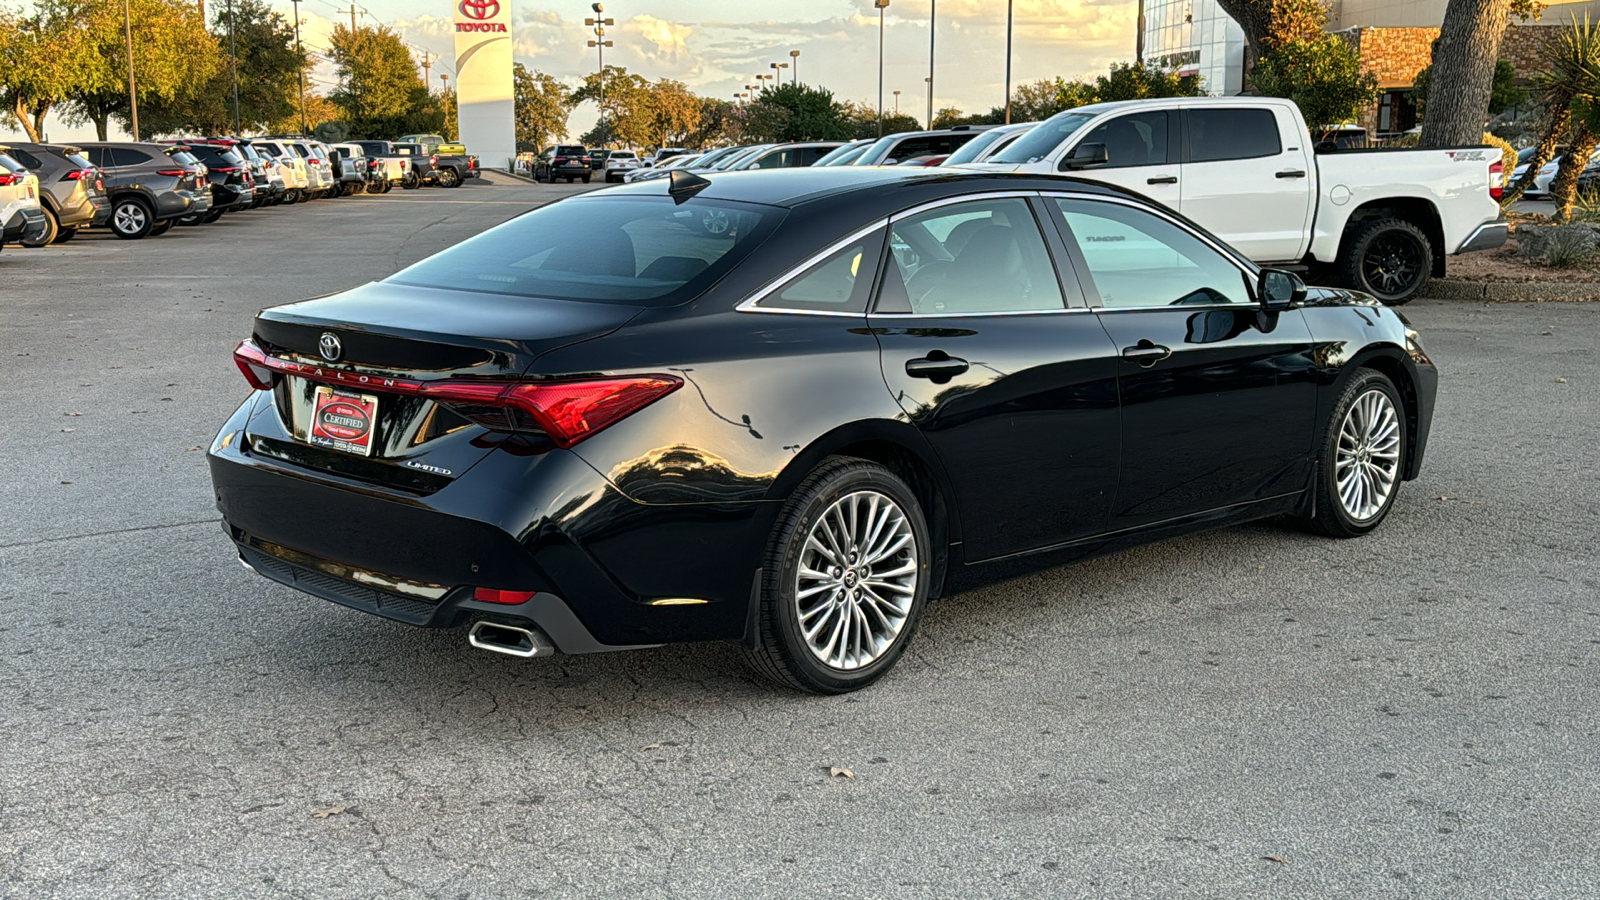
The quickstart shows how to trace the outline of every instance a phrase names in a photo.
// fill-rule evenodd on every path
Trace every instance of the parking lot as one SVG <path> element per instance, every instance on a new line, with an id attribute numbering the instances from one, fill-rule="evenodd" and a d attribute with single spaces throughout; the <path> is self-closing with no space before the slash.
<path id="1" fill-rule="evenodd" d="M 502 182 L 250 211 L 136 243 L 88 233 L 65 245 L 0 253 L 0 772 L 0 897 L 1041 897 L 1592 897 L 1600 877 L 1594 810 L 1600 807 L 1600 570 L 1594 496 L 1600 469 L 1600 307 L 1590 304 L 1475 304 L 1420 300 L 1405 308 L 1443 373 L 1427 464 L 1375 536 L 1338 543 L 1272 522 L 1193 536 L 947 598 L 932 605 L 907 656 L 886 679 L 859 694 L 825 698 L 786 693 L 746 673 L 735 649 L 718 645 L 526 661 L 470 650 L 463 633 L 411 629 L 291 591 L 241 569 L 214 509 L 202 450 L 247 390 L 229 355 L 259 307 L 331 292 L 381 277 L 541 202 L 592 187 Z"/>

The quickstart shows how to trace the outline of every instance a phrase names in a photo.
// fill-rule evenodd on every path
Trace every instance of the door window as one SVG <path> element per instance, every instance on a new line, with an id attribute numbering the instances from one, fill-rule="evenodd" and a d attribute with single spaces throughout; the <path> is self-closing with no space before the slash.
<path id="1" fill-rule="evenodd" d="M 133 166 L 152 161 L 151 156 L 141 151 L 125 148 L 109 148 L 115 165 L 119 167 Z"/>
<path id="2" fill-rule="evenodd" d="M 1247 159 L 1278 155 L 1282 150 L 1276 117 L 1270 109 L 1254 108 L 1199 108 L 1188 111 L 1189 161 L 1194 163 L 1226 160 Z"/>
<path id="3" fill-rule="evenodd" d="M 862 312 L 866 307 L 866 302 L 883 242 L 883 230 L 879 229 L 832 254 L 810 267 L 776 292 L 756 303 L 757 308 L 852 312 Z"/>
<path id="4" fill-rule="evenodd" d="M 1253 302 L 1243 270 L 1230 259 L 1170 221 L 1140 209 L 1116 203 L 1057 198 L 1054 202 L 1068 233 L 1063 237 L 1076 243 L 1105 308 L 1205 305 Z"/>
<path id="5" fill-rule="evenodd" d="M 1099 143 L 1105 146 L 1109 162 L 1101 169 L 1159 165 L 1168 163 L 1168 114 L 1163 110 L 1121 116 L 1101 124 L 1088 132 L 1077 145 Z"/>
<path id="6" fill-rule="evenodd" d="M 1065 308 L 1064 297 L 1042 235 L 1027 202 L 1019 197 L 973 201 L 939 208 L 892 223 L 890 240 L 894 258 L 888 267 L 878 311 L 938 315 L 1056 310 Z"/>

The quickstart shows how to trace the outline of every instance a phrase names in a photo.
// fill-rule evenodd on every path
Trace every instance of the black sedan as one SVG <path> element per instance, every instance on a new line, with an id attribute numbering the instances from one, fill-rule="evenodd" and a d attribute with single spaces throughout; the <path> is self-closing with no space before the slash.
<path id="1" fill-rule="evenodd" d="M 335 602 L 417 626 L 471 626 L 473 646 L 526 657 L 716 639 L 741 643 L 764 673 L 806 691 L 845 692 L 876 680 L 902 655 L 927 600 L 1029 566 L 1053 564 L 1190 531 L 1287 513 L 1328 536 L 1355 537 L 1377 527 L 1423 459 L 1438 377 L 1416 334 L 1398 314 L 1362 294 L 1304 287 L 1292 273 L 1260 269 L 1182 217 L 1119 188 L 1069 179 L 927 170 L 836 167 L 665 179 L 561 200 L 515 219 L 374 284 L 261 312 L 235 359 L 254 391 L 223 427 L 208 453 L 216 498 L 243 561 L 262 575 Z"/>

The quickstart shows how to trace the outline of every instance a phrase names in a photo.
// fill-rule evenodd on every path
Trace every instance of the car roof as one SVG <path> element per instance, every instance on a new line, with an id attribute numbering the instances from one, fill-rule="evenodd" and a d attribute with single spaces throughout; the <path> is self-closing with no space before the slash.
<path id="1" fill-rule="evenodd" d="M 1154 108 L 1165 109 L 1204 106 L 1276 106 L 1285 107 L 1293 105 L 1293 101 L 1282 98 L 1258 96 L 1243 97 L 1237 96 L 1206 96 L 1194 97 L 1151 98 L 1097 103 L 1068 109 L 1056 114 L 1097 114 L 1139 108 Z"/>
<path id="2" fill-rule="evenodd" d="M 961 194 L 961 185 L 973 190 L 1035 190 L 1064 189 L 1122 197 L 1132 193 L 1108 184 L 1066 176 L 922 167 L 802 167 L 701 173 L 711 183 L 694 196 L 699 198 L 748 202 L 790 209 L 811 201 L 876 190 L 915 190 L 923 187 L 934 193 Z M 587 196 L 601 199 L 605 196 L 667 194 L 672 180 L 663 178 L 626 184 Z"/>

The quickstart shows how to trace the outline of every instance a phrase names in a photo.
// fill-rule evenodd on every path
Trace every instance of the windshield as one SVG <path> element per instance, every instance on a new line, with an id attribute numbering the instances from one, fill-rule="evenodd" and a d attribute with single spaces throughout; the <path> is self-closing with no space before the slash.
<path id="1" fill-rule="evenodd" d="M 877 163 L 867 161 L 874 160 L 880 161 L 889 150 L 905 136 L 897 134 L 880 138 L 865 148 L 852 163 L 856 165 L 869 165 Z"/>
<path id="2" fill-rule="evenodd" d="M 1094 114 L 1068 111 L 1051 117 L 993 156 L 986 162 L 999 163 L 1029 163 L 1044 158 L 1094 118 Z"/>
<path id="3" fill-rule="evenodd" d="M 1018 130 L 1008 131 L 1002 128 L 985 131 L 953 152 L 941 165 L 952 166 L 976 161 L 987 150 L 1008 138 L 1016 137 Z"/>
<path id="4" fill-rule="evenodd" d="M 782 220 L 782 209 L 734 202 L 693 199 L 681 204 L 668 197 L 594 197 L 553 203 L 523 215 L 416 264 L 386 279 L 397 284 L 555 299 L 660 306 L 674 305 L 696 296 L 738 264 Z"/>
<path id="5" fill-rule="evenodd" d="M 869 142 L 863 141 L 858 141 L 845 144 L 830 151 L 815 162 L 812 166 L 822 166 L 839 165 L 854 159 L 867 147 Z"/>
<path id="6" fill-rule="evenodd" d="M 733 153 L 711 164 L 710 167 L 717 170 L 729 170 L 775 146 L 770 144 L 748 146 L 741 152 Z M 706 166 L 707 162 L 702 162 L 700 166 Z"/>

